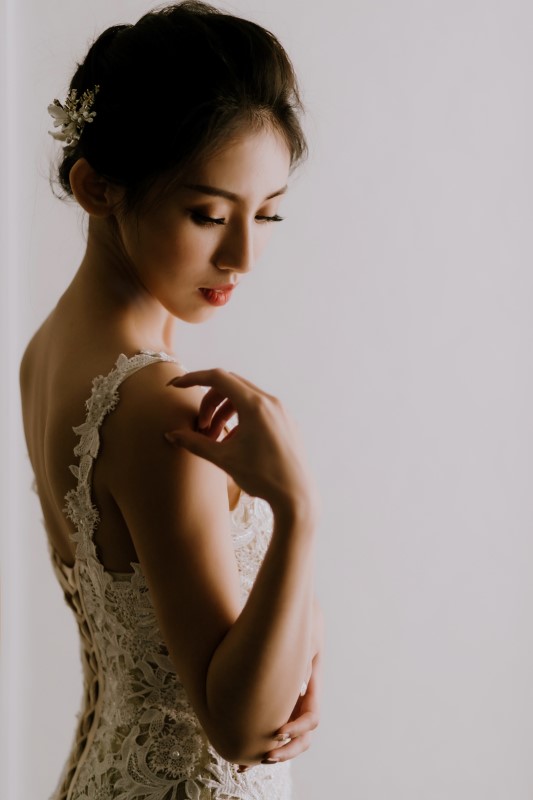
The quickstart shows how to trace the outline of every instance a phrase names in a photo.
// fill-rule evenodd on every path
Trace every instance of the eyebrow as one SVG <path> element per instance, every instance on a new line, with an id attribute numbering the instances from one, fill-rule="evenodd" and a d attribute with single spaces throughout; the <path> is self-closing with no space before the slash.
<path id="1" fill-rule="evenodd" d="M 184 184 L 185 187 L 194 191 L 212 196 L 222 197 L 230 200 L 236 202 L 240 199 L 238 195 L 229 191 L 219 188 L 207 185 L 199 184 Z M 288 189 L 288 185 L 285 186 L 269 195 L 265 198 L 263 202 L 285 193 Z"/>

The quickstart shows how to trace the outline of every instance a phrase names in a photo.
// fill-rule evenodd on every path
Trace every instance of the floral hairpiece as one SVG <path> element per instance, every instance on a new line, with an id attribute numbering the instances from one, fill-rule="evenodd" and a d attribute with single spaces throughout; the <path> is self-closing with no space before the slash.
<path id="1" fill-rule="evenodd" d="M 89 111 L 101 86 L 96 85 L 94 90 L 86 90 L 80 98 L 78 98 L 76 89 L 71 89 L 63 106 L 57 98 L 48 107 L 48 113 L 54 118 L 54 127 L 62 126 L 61 132 L 48 131 L 50 135 L 57 140 L 64 141 L 67 146 L 73 147 L 79 140 L 86 122 L 92 122 L 97 112 Z"/>

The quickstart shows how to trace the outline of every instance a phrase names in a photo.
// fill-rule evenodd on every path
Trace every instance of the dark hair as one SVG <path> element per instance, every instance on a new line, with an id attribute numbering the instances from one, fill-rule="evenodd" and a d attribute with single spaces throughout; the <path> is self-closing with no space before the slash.
<path id="1" fill-rule="evenodd" d="M 270 126 L 283 136 L 291 155 L 291 170 L 307 156 L 308 149 L 298 116 L 303 107 L 292 63 L 278 40 L 271 32 L 250 21 L 233 16 L 197 0 L 186 1 L 153 9 L 133 25 L 115 25 L 105 30 L 92 44 L 83 63 L 78 64 L 68 90 L 76 89 L 78 97 L 100 85 L 91 109 L 97 114 L 91 123 L 85 125 L 78 141 L 65 148 L 57 170 L 59 182 L 65 193 L 61 199 L 72 195 L 69 179 L 70 168 L 81 157 L 85 157 L 96 172 L 114 184 L 125 187 L 123 212 L 138 211 L 152 186 L 160 179 L 169 187 L 177 175 L 200 159 L 213 154 L 243 128 L 257 130 Z"/>

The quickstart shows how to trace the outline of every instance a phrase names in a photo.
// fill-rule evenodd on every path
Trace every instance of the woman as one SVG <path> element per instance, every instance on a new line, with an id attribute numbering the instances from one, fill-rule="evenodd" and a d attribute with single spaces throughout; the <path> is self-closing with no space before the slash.
<path id="1" fill-rule="evenodd" d="M 117 25 L 101 33 L 74 74 L 66 101 L 48 107 L 64 147 L 59 169 L 60 185 L 89 215 L 87 250 L 75 277 L 25 350 L 20 372 L 24 427 L 55 571 L 78 621 L 82 643 L 85 695 L 74 743 L 52 799 L 98 798 L 175 800 L 291 798 L 290 760 L 308 748 L 317 721 L 323 620 L 313 593 L 314 540 L 320 504 L 296 428 L 280 401 L 241 376 L 218 368 L 188 373 L 173 353 L 174 318 L 197 324 L 211 317 L 251 269 L 270 235 L 290 172 L 305 154 L 306 146 L 297 115 L 301 105 L 290 61 L 276 38 L 263 28 L 198 2 L 185 2 L 149 12 L 134 25 Z"/>

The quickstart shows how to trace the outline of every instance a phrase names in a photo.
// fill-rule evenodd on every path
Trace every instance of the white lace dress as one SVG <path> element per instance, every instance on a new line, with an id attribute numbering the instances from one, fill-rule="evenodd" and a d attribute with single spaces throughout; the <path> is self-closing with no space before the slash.
<path id="1" fill-rule="evenodd" d="M 100 516 L 91 499 L 91 469 L 99 450 L 99 429 L 106 415 L 115 408 L 119 400 L 118 387 L 133 372 L 159 361 L 177 361 L 167 354 L 143 350 L 130 358 L 121 353 L 109 375 L 95 377 L 84 423 L 73 429 L 81 438 L 74 451 L 79 463 L 69 466 L 78 484 L 65 495 L 65 512 L 75 525 L 76 561 L 71 568 L 63 563 L 50 544 L 52 562 L 68 603 L 73 610 L 79 626 L 84 683 L 84 695 L 72 748 L 51 800 L 231 800 L 291 800 L 290 762 L 255 766 L 244 773 L 237 773 L 237 766 L 223 759 L 210 745 L 175 670 L 157 622 L 147 585 L 139 564 L 132 561 L 133 572 L 119 573 L 107 571 L 99 560 L 93 537 Z M 241 493 L 237 507 L 230 513 L 231 533 L 241 581 L 242 601 L 244 605 L 268 545 L 272 531 L 272 510 L 266 501 Z"/>

